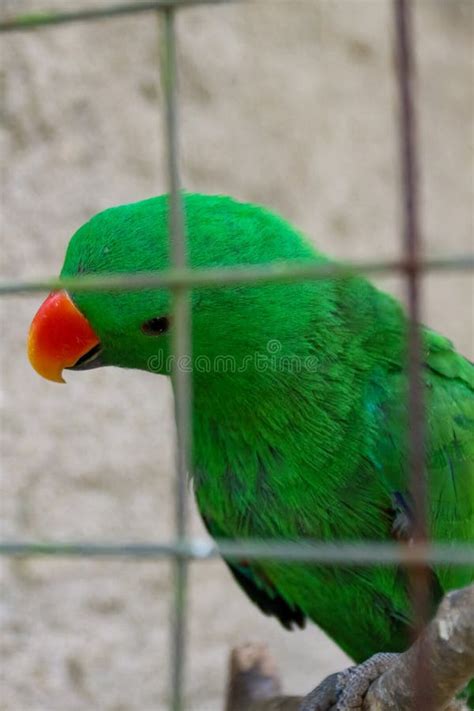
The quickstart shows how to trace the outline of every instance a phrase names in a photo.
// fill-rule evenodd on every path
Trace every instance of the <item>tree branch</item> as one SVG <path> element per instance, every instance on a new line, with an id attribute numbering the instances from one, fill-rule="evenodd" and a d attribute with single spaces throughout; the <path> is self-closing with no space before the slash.
<path id="1" fill-rule="evenodd" d="M 410 708 L 410 703 L 413 697 L 413 686 L 416 681 L 413 677 L 413 670 L 417 668 L 417 658 L 420 654 L 426 657 L 425 664 L 427 668 L 431 686 L 430 692 L 434 709 L 445 709 L 454 697 L 470 680 L 474 675 L 474 584 L 463 589 L 451 592 L 445 596 L 434 619 L 430 622 L 417 642 L 398 658 L 394 665 L 381 677 L 372 684 L 366 697 L 365 705 L 367 709 L 377 711 L 390 708 Z"/>
<path id="2" fill-rule="evenodd" d="M 462 703 L 454 701 L 454 697 L 474 676 L 474 585 L 452 592 L 445 596 L 435 616 L 427 626 L 423 634 L 407 651 L 400 655 L 391 668 L 371 684 L 364 702 L 364 711 L 388 711 L 395 708 L 414 711 L 414 671 L 418 668 L 416 662 L 419 654 L 424 655 L 424 663 L 429 672 L 432 687 L 430 696 L 433 704 L 433 711 L 460 711 L 466 707 Z M 266 647 L 261 644 L 247 644 L 233 650 L 230 658 L 229 679 L 225 711 L 300 711 L 303 704 L 314 698 L 325 698 L 329 705 L 335 704 L 338 673 L 329 676 L 307 697 L 281 696 L 281 686 L 275 665 Z"/>

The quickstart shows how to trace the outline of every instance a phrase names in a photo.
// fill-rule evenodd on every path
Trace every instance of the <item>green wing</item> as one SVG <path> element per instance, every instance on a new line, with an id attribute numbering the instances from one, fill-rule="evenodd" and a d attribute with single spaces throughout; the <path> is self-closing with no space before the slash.
<path id="1" fill-rule="evenodd" d="M 474 542 L 474 365 L 454 351 L 449 341 L 435 333 L 426 331 L 428 349 L 426 364 L 427 444 L 431 529 L 431 535 L 436 540 L 453 543 Z M 466 567 L 442 566 L 436 571 L 442 586 L 445 590 L 466 585 L 474 580 L 474 569 Z"/>
<path id="2" fill-rule="evenodd" d="M 424 332 L 424 366 L 423 371 L 424 387 L 426 460 L 426 470 L 430 535 L 433 540 L 454 544 L 474 541 L 474 365 L 455 351 L 447 339 L 426 328 Z M 405 374 L 397 368 L 387 377 L 374 378 L 369 400 L 378 402 L 376 415 L 380 427 L 378 440 L 371 452 L 371 458 L 378 466 L 386 491 L 399 492 L 408 496 L 410 475 L 407 456 L 408 410 L 407 406 L 408 386 Z M 474 568 L 459 568 L 453 565 L 436 568 L 442 591 L 469 584 L 474 578 Z"/>

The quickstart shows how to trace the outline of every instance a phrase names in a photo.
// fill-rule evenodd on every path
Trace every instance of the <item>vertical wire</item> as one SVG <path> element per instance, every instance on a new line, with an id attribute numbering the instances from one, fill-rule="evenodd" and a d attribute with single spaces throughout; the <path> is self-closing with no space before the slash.
<path id="1" fill-rule="evenodd" d="M 413 43 L 412 0 L 393 0 L 396 35 L 396 59 L 399 99 L 399 120 L 401 167 L 401 187 L 403 202 L 403 244 L 407 271 L 406 279 L 409 313 L 407 340 L 408 400 L 408 452 L 410 476 L 410 489 L 413 499 L 414 522 L 413 539 L 419 543 L 427 542 L 424 399 L 424 390 L 422 377 L 423 349 L 421 329 L 421 291 L 420 286 L 421 264 L 421 248 L 419 210 L 419 192 L 416 120 L 413 94 L 415 75 Z M 410 588 L 415 624 L 415 636 L 419 635 L 426 621 L 429 608 L 429 594 L 430 578 L 428 565 L 423 564 L 409 571 Z M 428 650 L 420 648 L 415 670 L 415 708 L 426 711 L 432 707 L 427 659 Z"/>
<path id="2" fill-rule="evenodd" d="M 183 542 L 187 532 L 187 483 L 190 445 L 191 391 L 190 374 L 185 362 L 190 352 L 190 313 L 189 294 L 186 288 L 178 287 L 173 289 L 172 330 L 172 343 L 173 363 L 172 376 L 177 436 L 175 505 L 175 531 L 177 542 Z M 170 257 L 172 266 L 178 268 L 186 266 L 186 240 L 182 200 L 180 191 L 177 106 L 175 9 L 168 7 L 163 12 L 164 48 L 162 75 L 165 96 L 167 161 L 168 165 Z M 184 707 L 184 683 L 186 635 L 187 559 L 177 556 L 174 561 L 174 602 L 172 622 L 171 687 L 171 711 L 181 711 Z"/>

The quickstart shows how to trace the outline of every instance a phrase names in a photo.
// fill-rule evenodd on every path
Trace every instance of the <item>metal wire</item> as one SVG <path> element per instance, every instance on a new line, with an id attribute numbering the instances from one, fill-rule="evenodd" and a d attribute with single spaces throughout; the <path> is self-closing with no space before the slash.
<path id="1" fill-rule="evenodd" d="M 176 541 L 178 545 L 184 541 L 187 531 L 187 483 L 190 466 L 189 458 L 192 386 L 189 371 L 178 366 L 191 352 L 191 325 L 189 293 L 185 286 L 180 285 L 173 288 L 173 320 L 172 351 L 175 357 L 172 375 L 177 436 L 176 484 L 175 489 L 175 525 Z M 166 114 L 166 142 L 168 154 L 170 255 L 172 265 L 177 269 L 185 269 L 187 264 L 185 229 L 179 175 L 179 149 L 177 103 L 175 16 L 175 8 L 169 7 L 162 12 L 164 32 L 164 54 L 161 74 L 164 87 Z M 171 705 L 173 711 L 183 711 L 186 620 L 187 574 L 187 558 L 175 556 L 174 571 L 174 587 L 175 593 L 172 636 L 171 679 L 172 698 Z"/>
<path id="2" fill-rule="evenodd" d="M 446 565 L 467 566 L 474 565 L 474 548 L 467 544 L 413 544 L 408 547 L 391 543 L 381 543 L 377 541 L 367 541 L 363 543 L 345 542 L 322 542 L 315 540 L 300 540 L 293 542 L 274 540 L 214 540 L 195 538 L 164 543 L 108 543 L 13 541 L 0 543 L 0 555 L 12 557 L 41 556 L 58 557 L 166 559 L 176 557 L 199 561 L 223 557 L 229 559 L 299 561 L 317 563 L 322 565 L 363 566 L 377 565 L 388 566 L 398 563 L 410 568 L 424 562 L 434 565 Z"/>
<path id="3" fill-rule="evenodd" d="M 406 273 L 412 269 L 406 260 L 387 260 L 385 261 L 354 261 L 349 264 L 333 263 L 323 264 L 301 263 L 276 263 L 264 265 L 202 269 L 171 268 L 158 273 L 154 272 L 131 275 L 89 276 L 82 276 L 63 278 L 54 277 L 36 280 L 16 280 L 12 281 L 0 280 L 0 296 L 35 293 L 61 289 L 73 290 L 77 292 L 110 291 L 125 291 L 159 289 L 222 287 L 235 284 L 290 283 L 320 279 L 345 279 L 358 275 L 370 275 L 389 276 L 395 273 Z M 453 257 L 426 259 L 418 263 L 418 271 L 423 273 L 454 271 L 458 273 L 472 271 L 474 267 L 474 255 L 466 254 Z"/>
<path id="4" fill-rule="evenodd" d="M 161 74 L 164 88 L 166 111 L 166 142 L 168 149 L 169 211 L 171 268 L 161 273 L 99 277 L 84 276 L 66 279 L 0 281 L 0 296 L 26 294 L 63 288 L 79 291 L 117 291 L 159 288 L 172 290 L 174 331 L 173 350 L 175 364 L 191 351 L 189 289 L 236 284 L 287 282 L 333 278 L 349 278 L 358 274 L 387 275 L 395 272 L 407 275 L 409 321 L 407 362 L 409 382 L 409 458 L 412 491 L 416 513 L 416 541 L 410 547 L 369 541 L 362 543 L 323 543 L 316 541 L 213 541 L 187 538 L 187 477 L 190 465 L 191 381 L 185 368 L 173 372 L 178 447 L 175 499 L 175 539 L 167 543 L 99 543 L 16 541 L 0 542 L 0 555 L 15 557 L 34 556 L 58 556 L 100 558 L 122 557 L 130 560 L 167 558 L 174 561 L 174 601 L 172 634 L 171 709 L 180 711 L 184 709 L 187 567 L 190 560 L 207 560 L 221 556 L 231 559 L 300 561 L 339 566 L 402 565 L 412 571 L 414 610 L 421 621 L 426 609 L 427 565 L 474 565 L 474 549 L 468 545 L 431 544 L 427 541 L 424 468 L 423 392 L 421 374 L 422 357 L 419 279 L 421 272 L 452 270 L 458 272 L 474 269 L 474 255 L 462 255 L 439 259 L 422 259 L 420 254 L 415 116 L 413 104 L 413 44 L 409 0 L 393 0 L 400 108 L 400 152 L 402 161 L 403 231 L 404 256 L 398 260 L 356 262 L 351 264 L 308 264 L 288 263 L 242 267 L 190 270 L 186 265 L 185 225 L 180 193 L 176 77 L 175 14 L 178 9 L 193 5 L 229 3 L 234 0 L 151 0 L 115 4 L 76 11 L 20 14 L 0 21 L 0 33 L 39 27 L 158 11 L 163 20 L 164 54 Z M 428 709 L 429 703 L 419 689 L 417 708 Z M 420 666 L 418 673 L 420 681 L 424 672 Z"/>
<path id="5" fill-rule="evenodd" d="M 408 460 L 410 475 L 410 489 L 413 505 L 413 540 L 418 543 L 427 543 L 427 513 L 426 490 L 424 387 L 422 374 L 423 352 L 421 327 L 422 317 L 420 279 L 421 243 L 420 234 L 418 160 L 416 134 L 416 116 L 414 102 L 414 86 L 415 78 L 411 0 L 393 0 L 400 121 L 401 190 L 403 202 L 403 237 L 404 253 L 407 266 L 406 283 L 408 303 L 407 361 L 408 383 Z M 418 637 L 429 615 L 430 570 L 425 559 L 417 566 L 409 570 L 410 587 L 414 624 L 414 638 Z M 431 677 L 427 651 L 421 646 L 416 656 L 414 699 L 415 708 L 427 711 L 433 706 Z"/>
<path id="6" fill-rule="evenodd" d="M 148 0 L 132 3 L 120 3 L 77 11 L 65 12 L 46 12 L 28 13 L 17 15 L 11 18 L 0 21 L 0 32 L 8 32 L 30 30 L 50 25 L 57 25 L 88 21 L 95 21 L 129 15 L 147 13 L 159 10 L 166 10 L 171 8 L 186 7 L 208 4 L 221 4 L 233 2 L 238 0 Z"/>

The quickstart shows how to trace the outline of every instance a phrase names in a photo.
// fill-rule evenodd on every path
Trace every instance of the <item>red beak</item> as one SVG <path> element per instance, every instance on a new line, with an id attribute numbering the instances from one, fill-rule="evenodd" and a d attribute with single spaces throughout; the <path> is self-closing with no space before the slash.
<path id="1" fill-rule="evenodd" d="M 84 355 L 95 346 L 99 344 L 99 340 L 88 321 L 73 303 L 66 291 L 51 292 L 36 314 L 31 324 L 28 339 L 28 357 L 34 369 L 45 378 L 52 381 L 63 383 L 62 373 L 63 369 L 74 365 L 80 357 Z"/>

